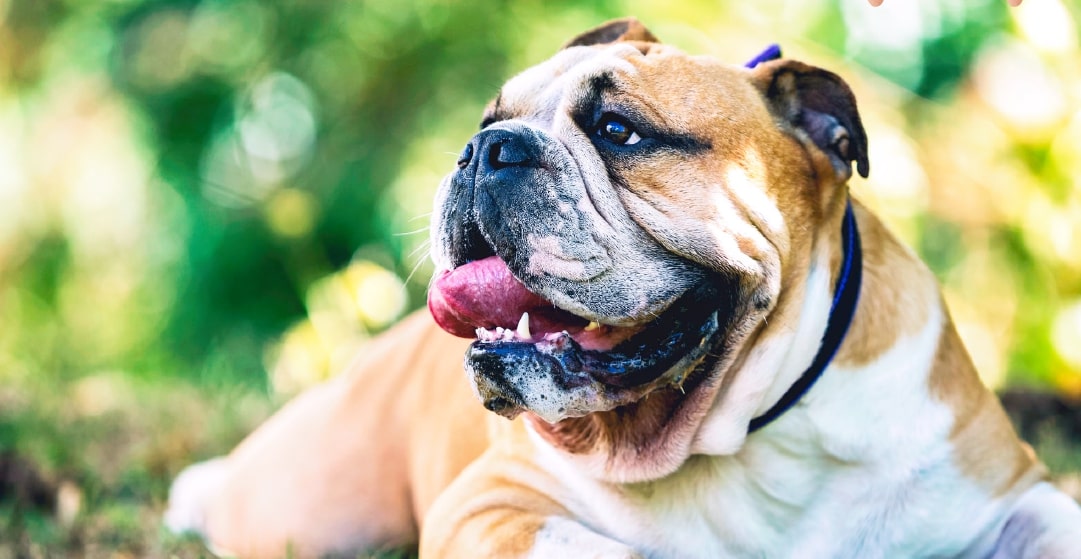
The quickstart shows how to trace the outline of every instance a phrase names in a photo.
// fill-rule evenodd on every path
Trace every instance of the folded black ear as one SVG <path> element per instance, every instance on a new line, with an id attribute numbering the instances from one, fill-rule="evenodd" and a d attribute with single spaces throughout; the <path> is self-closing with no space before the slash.
<path id="1" fill-rule="evenodd" d="M 566 43 L 563 48 L 575 46 L 587 46 L 612 43 L 619 41 L 637 41 L 658 43 L 660 42 L 643 24 L 633 17 L 627 17 L 606 22 L 575 37 Z"/>
<path id="2" fill-rule="evenodd" d="M 760 90 L 774 114 L 795 128 L 804 132 L 809 140 L 829 157 L 840 177 L 845 180 L 851 176 L 851 162 L 855 160 L 858 173 L 866 178 L 869 172 L 866 135 L 857 110 L 855 97 L 846 83 L 837 74 L 796 61 L 783 59 L 764 63 L 752 70 L 754 83 Z"/>

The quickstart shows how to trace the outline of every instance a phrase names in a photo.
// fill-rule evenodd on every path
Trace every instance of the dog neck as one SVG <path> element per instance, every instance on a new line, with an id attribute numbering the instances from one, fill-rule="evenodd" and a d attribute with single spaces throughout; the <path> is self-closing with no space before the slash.
<path id="1" fill-rule="evenodd" d="M 833 359 L 843 341 L 854 316 L 859 297 L 860 287 L 862 280 L 862 249 L 858 226 L 849 200 L 846 205 L 842 229 L 842 243 L 843 249 L 842 266 L 835 285 L 827 326 L 818 350 L 810 365 L 779 399 L 765 412 L 751 420 L 747 432 L 752 433 L 770 424 L 794 405 L 809 391 Z"/>
<path id="2" fill-rule="evenodd" d="M 853 233 L 856 228 L 854 212 L 845 204 L 843 215 L 839 208 L 832 222 L 815 241 L 807 273 L 797 287 L 788 289 L 789 302 L 778 309 L 761 323 L 759 332 L 746 341 L 747 352 L 726 367 L 718 393 L 695 438 L 692 448 L 694 454 L 719 455 L 733 454 L 741 448 L 753 427 L 761 428 L 764 424 L 751 425 L 755 419 L 779 415 L 799 398 L 793 397 L 791 402 L 784 403 L 786 396 L 801 396 L 809 391 L 813 382 L 807 382 L 807 387 L 793 389 L 806 374 L 816 380 L 829 365 L 828 360 L 818 371 L 814 371 L 816 358 L 822 351 L 822 343 L 831 320 L 835 289 L 831 285 L 830 278 L 835 276 L 839 287 L 845 264 L 842 224 L 853 214 Z M 837 346 L 830 348 L 830 356 L 841 347 L 841 340 L 837 340 Z"/>

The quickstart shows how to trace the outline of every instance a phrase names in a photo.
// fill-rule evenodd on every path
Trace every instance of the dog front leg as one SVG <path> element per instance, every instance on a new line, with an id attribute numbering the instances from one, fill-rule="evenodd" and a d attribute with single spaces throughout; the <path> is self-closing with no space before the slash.
<path id="1" fill-rule="evenodd" d="M 631 547 L 596 532 L 574 519 L 572 514 L 548 491 L 541 488 L 558 488 L 544 473 L 528 463 L 508 463 L 486 457 L 466 470 L 437 500 L 426 516 L 421 532 L 420 558 L 425 559 L 471 559 L 479 557 L 504 559 L 545 558 L 643 559 Z"/>
<path id="2" fill-rule="evenodd" d="M 988 559 L 1072 559 L 1081 556 L 1081 507 L 1066 495 L 1044 481 L 1028 490 L 1022 497 L 1011 515 L 1007 520 Z"/>
<path id="3" fill-rule="evenodd" d="M 437 527 L 439 521 L 433 521 L 433 529 L 423 533 L 419 556 L 424 559 L 470 559 L 480 557 L 499 559 L 540 558 L 643 559 L 632 548 L 590 530 L 575 520 L 559 516 L 546 516 L 510 508 L 484 510 L 452 523 L 450 527 Z"/>

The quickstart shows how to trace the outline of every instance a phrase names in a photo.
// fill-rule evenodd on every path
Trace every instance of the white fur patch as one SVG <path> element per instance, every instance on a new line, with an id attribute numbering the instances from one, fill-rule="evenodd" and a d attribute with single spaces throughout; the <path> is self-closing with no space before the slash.
<path id="1" fill-rule="evenodd" d="M 743 155 L 743 159 L 739 165 L 729 165 L 725 171 L 728 196 L 739 201 L 742 208 L 751 214 L 753 225 L 774 239 L 781 239 L 787 245 L 787 236 L 784 217 L 775 201 L 770 198 L 763 186 L 762 177 L 765 173 L 765 166 L 756 150 L 747 150 Z M 779 246 L 780 252 L 787 252 L 788 246 Z"/>
<path id="2" fill-rule="evenodd" d="M 740 211 L 727 196 L 725 192 L 718 188 L 711 196 L 712 207 L 716 212 L 714 219 L 704 225 L 711 238 L 716 244 L 715 251 L 725 256 L 727 263 L 742 270 L 753 271 L 758 271 L 762 268 L 751 256 L 743 252 L 739 244 L 739 239 L 750 239 L 757 242 L 764 240 L 755 228 L 743 219 Z"/>
<path id="3" fill-rule="evenodd" d="M 536 275 L 552 275 L 572 281 L 587 281 L 597 274 L 590 274 L 585 263 L 573 255 L 564 254 L 560 242 L 560 238 L 555 236 L 540 236 L 533 234 L 528 234 L 527 241 L 531 250 L 531 256 L 529 262 L 529 273 Z M 604 269 L 598 266 L 593 269 Z"/>
<path id="4" fill-rule="evenodd" d="M 1008 503 L 997 500 L 955 468 L 948 436 L 954 420 L 951 409 L 928 395 L 927 381 L 945 319 L 936 307 L 920 332 L 900 340 L 876 361 L 854 370 L 831 366 L 804 400 L 769 426 L 750 437 L 736 454 L 728 456 L 694 456 L 675 474 L 653 482 L 625 485 L 602 482 L 591 477 L 535 436 L 538 463 L 567 485 L 569 500 L 563 503 L 578 518 L 589 519 L 589 529 L 633 547 L 647 557 L 834 557 L 875 558 L 949 556 L 961 554 L 1004 516 Z"/>

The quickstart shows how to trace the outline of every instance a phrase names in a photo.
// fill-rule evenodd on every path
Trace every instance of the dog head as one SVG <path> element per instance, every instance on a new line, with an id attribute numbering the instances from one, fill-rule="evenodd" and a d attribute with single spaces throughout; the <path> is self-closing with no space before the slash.
<path id="1" fill-rule="evenodd" d="M 798 62 L 779 59 L 747 70 L 661 44 L 633 18 L 611 22 L 573 39 L 552 58 L 509 80 L 484 113 L 480 132 L 471 139 L 437 193 L 432 233 L 436 272 L 428 304 L 438 323 L 453 334 L 477 337 L 465 360 L 476 391 L 487 408 L 509 418 L 527 411 L 538 432 L 570 453 L 614 455 L 624 448 L 686 449 L 695 429 L 747 348 L 760 342 L 766 324 L 794 320 L 817 240 L 838 230 L 852 161 L 863 176 L 868 172 L 866 140 L 851 91 L 837 75 Z M 636 480 L 673 467 L 666 464 L 616 476 Z"/>

